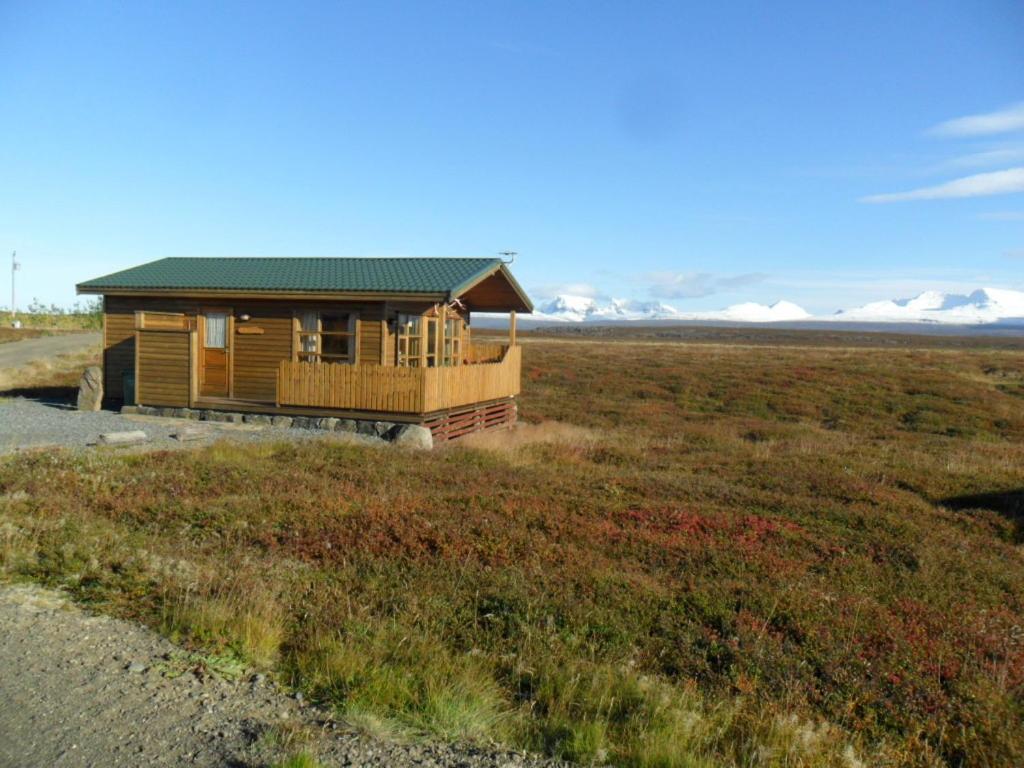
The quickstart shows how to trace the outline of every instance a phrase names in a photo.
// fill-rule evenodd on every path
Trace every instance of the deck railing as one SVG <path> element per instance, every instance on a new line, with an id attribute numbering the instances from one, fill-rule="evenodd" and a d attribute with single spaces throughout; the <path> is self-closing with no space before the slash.
<path id="1" fill-rule="evenodd" d="M 428 368 L 414 368 L 376 365 L 345 365 L 325 363 L 282 361 L 278 369 L 277 399 L 279 405 L 399 413 L 429 413 L 479 402 L 484 402 L 517 395 L 520 389 L 521 347 L 504 345 L 498 352 L 498 361 Z"/>

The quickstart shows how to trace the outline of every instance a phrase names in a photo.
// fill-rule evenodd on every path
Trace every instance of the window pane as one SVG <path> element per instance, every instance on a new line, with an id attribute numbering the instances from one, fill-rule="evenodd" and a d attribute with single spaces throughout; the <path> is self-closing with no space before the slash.
<path id="1" fill-rule="evenodd" d="M 350 332 L 350 323 L 348 314 L 323 313 L 320 315 L 321 331 L 326 332 Z"/>
<path id="2" fill-rule="evenodd" d="M 321 338 L 321 353 L 326 356 L 343 357 L 347 359 L 350 355 L 351 344 L 351 340 L 349 336 L 326 335 Z"/>
<path id="3" fill-rule="evenodd" d="M 300 351 L 308 354 L 317 352 L 318 348 L 318 334 L 314 333 L 306 333 L 304 332 L 299 334 L 300 346 Z"/>
<path id="4" fill-rule="evenodd" d="M 400 332 L 406 335 L 417 336 L 421 334 L 421 317 L 412 315 L 403 314 L 399 316 L 401 325 Z"/>
<path id="5" fill-rule="evenodd" d="M 212 313 L 205 316 L 205 347 L 210 348 L 226 348 L 227 328 L 227 316 L 223 313 Z"/>
<path id="6" fill-rule="evenodd" d="M 437 321 L 432 319 L 427 321 L 427 355 L 432 356 L 437 353 Z"/>
<path id="7" fill-rule="evenodd" d="M 301 331 L 315 332 L 319 330 L 318 315 L 317 311 L 311 311 L 307 310 L 299 313 L 300 327 Z"/>

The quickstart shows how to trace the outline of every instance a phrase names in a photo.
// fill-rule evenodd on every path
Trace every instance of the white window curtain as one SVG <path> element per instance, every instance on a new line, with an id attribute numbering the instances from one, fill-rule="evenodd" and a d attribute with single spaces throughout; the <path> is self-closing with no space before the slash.
<path id="1" fill-rule="evenodd" d="M 299 316 L 300 320 L 300 327 L 302 332 L 317 333 L 320 329 L 318 311 L 302 311 Z M 314 335 L 300 335 L 301 343 L 301 352 L 309 354 L 314 354 L 318 352 L 318 337 Z"/>
<path id="2" fill-rule="evenodd" d="M 227 328 L 227 318 L 226 314 L 220 313 L 212 313 L 205 316 L 205 346 L 208 348 L 217 348 L 221 349 L 226 348 Z"/>

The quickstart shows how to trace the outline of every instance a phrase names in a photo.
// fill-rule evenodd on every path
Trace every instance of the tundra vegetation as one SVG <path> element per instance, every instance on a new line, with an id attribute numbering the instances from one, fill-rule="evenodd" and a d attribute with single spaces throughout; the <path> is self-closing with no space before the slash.
<path id="1" fill-rule="evenodd" d="M 0 318 L 3 318 L 4 325 L 0 330 L 0 342 L 14 340 L 18 337 L 27 337 L 24 331 L 31 330 L 100 330 L 103 326 L 103 304 L 101 298 L 93 298 L 80 302 L 76 302 L 70 307 L 53 304 L 47 305 L 34 298 L 26 310 L 18 310 L 12 318 L 9 307 L 0 307 Z M 21 334 L 11 333 L 10 320 L 17 320 L 22 324 Z"/>
<path id="2" fill-rule="evenodd" d="M 95 608 L 142 620 L 186 644 L 264 669 L 364 728 L 439 738 L 503 742 L 578 761 L 630 766 L 1007 766 L 1024 764 L 1024 364 L 1019 351 L 980 346 L 966 349 L 704 344 L 608 339 L 524 338 L 523 428 L 513 435 L 485 435 L 426 454 L 331 443 L 233 445 L 225 443 L 194 451 L 124 455 L 111 451 L 20 454 L 0 461 L 0 568 L 6 575 L 60 586 Z"/>

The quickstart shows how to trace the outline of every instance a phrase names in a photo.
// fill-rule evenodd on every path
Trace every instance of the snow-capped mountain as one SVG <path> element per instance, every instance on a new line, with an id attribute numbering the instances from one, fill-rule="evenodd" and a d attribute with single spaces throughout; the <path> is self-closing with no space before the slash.
<path id="1" fill-rule="evenodd" d="M 811 318 L 806 311 L 791 302 L 781 301 L 771 305 L 764 305 L 750 302 L 731 306 L 724 310 L 707 312 L 683 312 L 662 302 L 613 299 L 606 303 L 601 303 L 590 297 L 560 295 L 538 306 L 531 319 L 545 321 L 580 322 L 632 321 L 641 320 L 711 320 L 741 322 L 772 322 L 801 320 Z"/>
<path id="2" fill-rule="evenodd" d="M 576 322 L 647 321 L 663 320 L 757 323 L 814 321 L 821 322 L 897 323 L 924 323 L 974 325 L 1019 320 L 1024 322 L 1024 291 L 990 288 L 982 288 L 967 294 L 956 294 L 937 291 L 926 291 L 912 298 L 878 301 L 824 316 L 812 316 L 799 305 L 784 300 L 768 305 L 751 302 L 736 304 L 718 311 L 686 312 L 661 302 L 618 299 L 604 301 L 579 295 L 561 295 L 540 304 L 530 318 L 535 321 Z"/>
<path id="3" fill-rule="evenodd" d="M 536 319 L 578 322 L 593 321 L 638 320 L 672 319 L 680 317 L 681 313 L 673 307 L 659 302 L 613 299 L 605 304 L 601 304 L 595 299 L 588 297 L 568 295 L 560 295 L 538 306 L 532 317 Z"/>
<path id="4" fill-rule="evenodd" d="M 765 305 L 749 302 L 733 305 L 718 313 L 705 313 L 705 319 L 717 319 L 730 320 L 738 322 L 771 322 L 796 321 L 810 319 L 811 315 L 797 304 L 782 300 L 770 305 Z"/>
<path id="5" fill-rule="evenodd" d="M 1024 318 L 1024 292 L 1006 289 L 982 288 L 967 294 L 953 294 L 936 291 L 926 291 L 913 298 L 872 302 L 857 308 L 837 311 L 830 319 L 841 321 L 874 322 L 925 322 L 955 324 L 982 324 Z"/>

